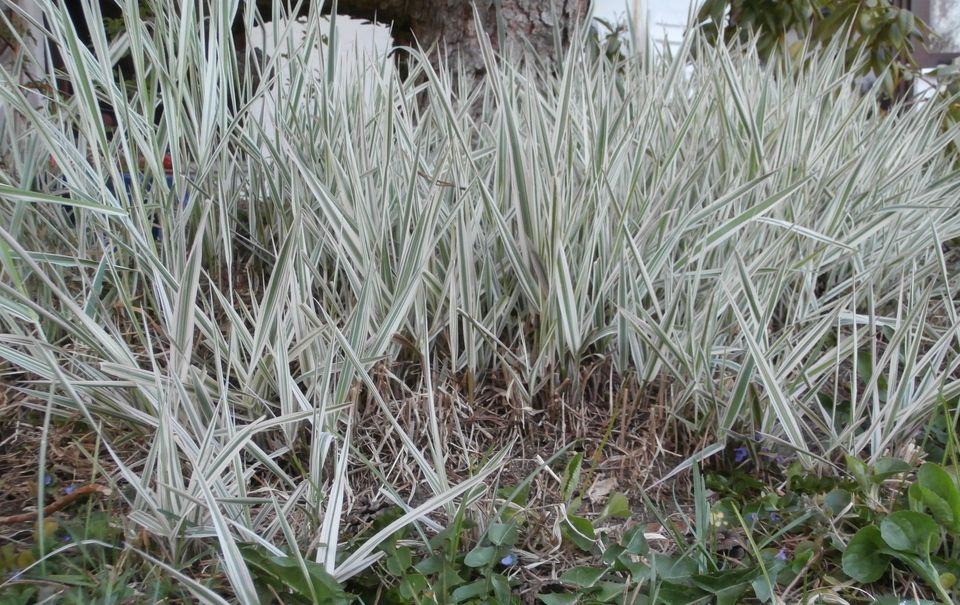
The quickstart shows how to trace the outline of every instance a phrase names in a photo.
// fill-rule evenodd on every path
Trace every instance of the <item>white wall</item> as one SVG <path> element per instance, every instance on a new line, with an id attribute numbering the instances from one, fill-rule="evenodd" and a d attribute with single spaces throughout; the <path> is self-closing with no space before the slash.
<path id="1" fill-rule="evenodd" d="M 960 3 L 955 0 L 934 0 L 931 4 L 931 27 L 943 38 L 942 43 L 938 44 L 932 49 L 936 52 L 956 52 L 960 47 Z"/>
<path id="2" fill-rule="evenodd" d="M 20 34 L 25 40 L 24 48 L 16 48 L 6 49 L 0 56 L 0 65 L 8 73 L 12 73 L 17 67 L 18 61 L 22 61 L 19 82 L 22 86 L 42 77 L 44 52 L 39 33 L 32 30 L 27 20 L 23 20 L 22 24 L 28 29 Z M 16 3 L 31 17 L 39 23 L 42 19 L 42 12 L 38 4 L 32 0 L 20 0 Z M 0 106 L 0 133 L 5 133 L 5 129 L 11 126 L 7 122 L 9 112 Z M 35 92 L 29 92 L 27 97 L 34 107 L 39 107 L 43 101 L 42 96 Z M 22 124 L 13 123 L 13 127 L 20 133 Z M 0 151 L 0 156 L 11 150 Z M 0 144 L 5 139 L 0 138 Z"/>
<path id="3" fill-rule="evenodd" d="M 683 29 L 687 22 L 689 14 L 695 4 L 694 0 L 595 0 L 595 15 L 602 18 L 615 21 L 627 19 L 631 19 L 638 31 L 642 31 L 645 24 L 649 24 L 651 34 L 657 40 L 669 39 L 671 43 L 677 41 L 682 37 Z"/>
<path id="4" fill-rule="evenodd" d="M 308 37 L 311 30 L 314 36 L 330 36 L 330 21 L 323 17 L 314 28 L 308 27 L 306 20 L 269 23 L 253 31 L 249 42 L 255 47 L 262 49 L 266 58 L 275 57 L 274 71 L 276 80 L 268 92 L 249 108 L 257 115 L 266 132 L 273 133 L 276 122 L 274 115 L 278 100 L 290 85 L 289 63 L 294 60 L 303 61 L 319 82 L 324 76 L 329 49 L 328 42 L 317 44 L 315 38 L 312 44 Z M 336 58 L 334 88 L 342 88 L 345 84 L 356 81 L 361 72 L 374 66 L 386 65 L 387 75 L 392 74 L 393 61 L 385 58 L 393 44 L 388 28 L 338 16 L 337 21 Z M 369 99 L 375 84 L 369 77 L 362 80 L 364 89 L 362 99 Z"/>
<path id="5" fill-rule="evenodd" d="M 339 78 L 346 78 L 356 74 L 370 60 L 376 62 L 389 51 L 392 41 L 388 28 L 382 26 L 344 17 L 337 17 L 337 46 L 338 56 L 336 70 Z M 305 20 L 293 22 L 269 23 L 263 28 L 255 28 L 250 40 L 253 45 L 263 49 L 268 57 L 274 50 L 279 50 L 282 57 L 291 51 L 305 56 L 310 55 L 309 66 L 321 74 L 324 68 L 326 49 L 306 49 L 304 45 L 308 27 Z M 329 19 L 320 19 L 318 30 L 321 35 L 328 36 L 330 25 Z"/>

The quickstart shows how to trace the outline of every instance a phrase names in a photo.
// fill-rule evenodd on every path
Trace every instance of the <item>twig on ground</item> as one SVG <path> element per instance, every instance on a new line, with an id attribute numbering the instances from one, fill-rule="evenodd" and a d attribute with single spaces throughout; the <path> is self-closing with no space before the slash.
<path id="1" fill-rule="evenodd" d="M 112 494 L 112 490 L 104 486 L 96 484 L 90 484 L 76 489 L 71 493 L 64 496 L 58 499 L 43 509 L 43 514 L 48 515 L 52 514 L 66 507 L 75 501 L 87 495 L 98 493 L 108 497 Z M 31 521 L 37 517 L 37 511 L 20 514 L 0 517 L 0 525 L 8 525 L 27 522 Z"/>

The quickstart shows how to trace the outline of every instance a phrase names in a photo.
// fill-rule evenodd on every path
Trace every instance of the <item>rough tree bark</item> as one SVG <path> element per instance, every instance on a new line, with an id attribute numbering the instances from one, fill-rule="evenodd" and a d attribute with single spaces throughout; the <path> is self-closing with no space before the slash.
<path id="1" fill-rule="evenodd" d="M 527 45 L 544 58 L 555 56 L 557 49 L 566 45 L 574 28 L 587 14 L 591 0 L 338 0 L 338 14 L 389 25 L 396 45 L 436 50 L 433 59 L 449 58 L 452 70 L 462 66 L 464 76 L 478 76 L 484 73 L 484 65 L 479 45 L 475 14 L 497 53 L 510 55 Z M 89 47 L 91 39 L 81 2 L 70 0 L 65 3 L 81 42 Z M 246 38 L 244 8 L 250 0 L 240 0 L 240 8 L 232 25 L 236 52 L 243 57 L 248 57 Z M 104 19 L 122 17 L 122 5 L 116 0 L 99 0 L 101 14 Z M 321 2 L 320 13 L 329 13 L 332 9 L 333 0 L 307 0 L 298 3 L 291 0 L 283 0 L 288 7 L 299 3 L 301 14 Z M 254 0 L 264 21 L 270 21 L 274 0 Z M 117 66 L 122 73 L 132 69 L 128 58 L 119 58 Z M 39 0 L 13 0 L 15 4 L 39 6 Z M 63 66 L 56 48 L 52 58 L 54 66 Z"/>
<path id="2" fill-rule="evenodd" d="M 467 74 L 483 74 L 483 60 L 479 49 L 473 8 L 475 4 L 484 33 L 490 36 L 495 51 L 506 54 L 509 48 L 500 48 L 501 38 L 511 48 L 517 49 L 528 43 L 542 57 L 554 56 L 557 47 L 566 45 L 573 29 L 586 15 L 591 0 L 338 0 L 338 14 L 389 25 L 396 43 L 405 46 L 440 49 L 435 57 L 459 57 Z M 79 2 L 66 2 L 82 42 L 89 43 L 89 35 Z M 245 48 L 243 7 L 248 0 L 240 0 L 241 8 L 234 23 L 234 36 L 239 52 Z M 116 0 L 99 0 L 103 17 L 119 18 L 122 9 Z M 322 3 L 321 12 L 328 13 L 332 8 L 332 0 L 307 0 L 300 4 L 300 12 L 307 12 L 313 3 Z M 265 21 L 270 20 L 274 0 L 256 0 L 256 5 Z M 503 24 L 502 38 L 498 30 L 498 21 Z M 285 0 L 288 6 L 294 5 L 293 0 Z M 455 69 L 456 62 L 450 62 Z"/>
<path id="3" fill-rule="evenodd" d="M 554 56 L 558 44 L 565 46 L 574 27 L 586 14 L 591 0 L 338 0 L 338 14 L 390 25 L 395 42 L 399 45 L 429 49 L 435 46 L 439 49 L 439 56 L 459 57 L 467 74 L 480 75 L 484 69 L 478 41 L 473 8 L 475 4 L 484 33 L 490 36 L 494 51 L 507 54 L 508 48 L 500 48 L 501 37 L 498 33 L 498 4 L 503 27 L 503 39 L 509 48 L 517 49 L 528 43 L 542 57 Z M 271 0 L 257 0 L 261 13 L 268 17 Z M 331 0 L 325 0 L 322 11 L 331 11 Z"/>

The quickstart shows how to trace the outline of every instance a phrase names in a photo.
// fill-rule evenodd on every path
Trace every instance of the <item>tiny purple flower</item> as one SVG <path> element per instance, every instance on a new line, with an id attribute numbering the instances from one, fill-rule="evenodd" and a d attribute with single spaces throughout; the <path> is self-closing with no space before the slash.
<path id="1" fill-rule="evenodd" d="M 781 517 L 779 513 L 775 511 L 771 511 L 769 514 L 769 518 L 771 522 L 775 523 L 779 523 L 781 521 Z"/>
<path id="2" fill-rule="evenodd" d="M 739 447 L 734 450 L 735 456 L 735 463 L 739 464 L 743 462 L 749 458 L 749 453 L 747 447 Z"/>
<path id="3" fill-rule="evenodd" d="M 516 560 L 513 554 L 508 554 L 502 558 L 500 562 L 502 566 L 508 567 L 514 564 Z"/>
<path id="4" fill-rule="evenodd" d="M 69 495 L 73 493 L 76 489 L 76 486 L 72 485 L 68 485 L 70 486 L 65 487 L 64 490 L 65 495 Z"/>
<path id="5" fill-rule="evenodd" d="M 69 543 L 72 541 L 72 537 L 69 535 L 65 535 L 63 538 L 63 542 L 65 543 Z"/>
<path id="6" fill-rule="evenodd" d="M 44 478 L 44 486 L 48 486 L 52 485 L 53 481 L 53 476 L 50 474 L 45 473 Z"/>
<path id="7" fill-rule="evenodd" d="M 781 549 L 775 556 L 776 559 L 782 561 L 786 561 L 787 559 L 787 555 L 784 549 Z"/>
<path id="8" fill-rule="evenodd" d="M 763 437 L 762 433 L 758 431 L 755 431 L 754 436 L 753 438 L 755 442 L 759 442 L 762 441 Z"/>
<path id="9" fill-rule="evenodd" d="M 786 460 L 784 456 L 780 454 L 777 454 L 775 458 L 775 463 L 780 466 L 782 466 L 785 464 Z"/>
<path id="10" fill-rule="evenodd" d="M 747 513 L 745 516 L 745 520 L 750 523 L 754 523 L 757 519 L 757 514 L 752 512 L 751 513 Z"/>

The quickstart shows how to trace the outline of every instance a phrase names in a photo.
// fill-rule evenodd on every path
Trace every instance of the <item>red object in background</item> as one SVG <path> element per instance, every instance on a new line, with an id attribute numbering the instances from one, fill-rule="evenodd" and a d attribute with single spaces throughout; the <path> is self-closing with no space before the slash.
<path id="1" fill-rule="evenodd" d="M 170 153 L 165 153 L 162 160 L 162 166 L 165 173 L 172 173 L 173 169 L 172 163 L 172 159 Z M 138 165 L 140 170 L 143 171 L 146 167 L 146 162 L 144 157 L 140 156 L 138 159 Z"/>
<path id="2" fill-rule="evenodd" d="M 163 168 L 166 173 L 173 173 L 173 167 L 171 153 L 165 153 L 163 157 L 162 164 Z M 48 161 L 49 168 L 53 169 L 57 169 L 58 165 L 53 155 L 50 155 Z M 138 163 L 141 170 L 143 170 L 145 166 L 144 158 L 141 156 Z"/>

